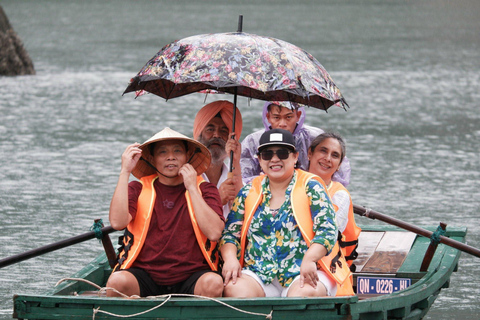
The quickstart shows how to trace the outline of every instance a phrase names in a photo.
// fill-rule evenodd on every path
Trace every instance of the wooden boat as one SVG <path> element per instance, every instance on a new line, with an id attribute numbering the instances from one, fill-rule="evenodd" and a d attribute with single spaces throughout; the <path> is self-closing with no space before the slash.
<path id="1" fill-rule="evenodd" d="M 418 319 L 424 317 L 442 289 L 448 288 L 452 272 L 456 271 L 461 252 L 440 242 L 426 271 L 419 271 L 431 239 L 391 226 L 385 226 L 363 226 L 358 248 L 359 256 L 356 260 L 357 269 L 354 275 L 354 282 L 357 295 L 349 297 L 315 298 L 265 298 L 245 299 L 223 298 L 213 299 L 198 297 L 165 296 L 152 298 L 131 299 L 119 298 L 107 298 L 91 284 L 103 287 L 111 271 L 106 255 L 101 255 L 71 277 L 78 280 L 66 280 L 45 294 L 33 295 L 15 295 L 13 317 L 19 319 L 115 319 L 129 315 L 129 319 L 302 319 Z M 444 236 L 461 243 L 465 242 L 466 228 L 449 228 Z M 435 231 L 436 227 L 425 227 L 426 230 Z"/>

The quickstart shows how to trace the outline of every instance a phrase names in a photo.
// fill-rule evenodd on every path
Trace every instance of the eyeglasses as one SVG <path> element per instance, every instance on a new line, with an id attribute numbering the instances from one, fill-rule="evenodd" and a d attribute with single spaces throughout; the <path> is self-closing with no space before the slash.
<path id="1" fill-rule="evenodd" d="M 283 148 L 282 148 L 275 151 L 271 150 L 265 150 L 258 153 L 258 154 L 263 160 L 268 161 L 272 159 L 274 155 L 278 155 L 277 156 L 280 160 L 284 160 L 288 158 L 290 153 L 293 153 L 293 151 Z"/>

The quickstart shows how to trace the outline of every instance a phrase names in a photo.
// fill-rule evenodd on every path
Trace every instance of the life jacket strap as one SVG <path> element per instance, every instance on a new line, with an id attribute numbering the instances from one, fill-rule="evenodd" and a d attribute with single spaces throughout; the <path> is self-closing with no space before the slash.
<path id="1" fill-rule="evenodd" d="M 210 255 L 211 262 L 215 264 L 217 261 L 218 253 L 217 255 L 218 251 L 218 245 L 216 245 L 213 249 Z M 208 244 L 210 247 L 210 240 L 208 240 Z M 207 252 L 209 249 L 210 248 L 207 248 Z"/>
<path id="2" fill-rule="evenodd" d="M 336 271 L 337 264 L 341 269 L 342 267 L 342 262 L 339 260 L 341 256 L 341 250 L 338 250 L 338 251 L 334 258 L 331 260 L 330 269 L 331 272 L 333 273 L 337 272 Z"/>
<path id="3" fill-rule="evenodd" d="M 358 240 L 348 241 L 339 240 L 339 243 L 340 247 L 344 248 L 349 246 L 358 245 Z"/>
<path id="4" fill-rule="evenodd" d="M 358 239 L 356 240 L 348 241 L 344 241 L 342 237 L 339 237 L 338 242 L 340 247 L 343 248 L 348 247 L 355 246 L 351 253 L 347 256 L 345 256 L 345 259 L 348 261 L 355 260 L 358 256 L 357 247 L 358 249 Z"/>
<path id="5" fill-rule="evenodd" d="M 128 257 L 128 255 L 129 251 L 133 244 L 134 238 L 133 234 L 126 228 L 123 236 L 119 237 L 119 244 L 122 246 L 119 248 L 119 252 L 117 256 L 117 264 L 115 268 L 114 267 L 114 271 L 120 270 L 121 267 L 123 263 Z"/>

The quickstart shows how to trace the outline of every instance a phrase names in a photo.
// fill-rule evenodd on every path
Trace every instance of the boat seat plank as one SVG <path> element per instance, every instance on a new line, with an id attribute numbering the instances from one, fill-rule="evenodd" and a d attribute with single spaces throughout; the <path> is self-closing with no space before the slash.
<path id="1" fill-rule="evenodd" d="M 375 250 L 383 236 L 385 232 L 369 231 L 362 231 L 359 236 L 358 243 L 357 251 L 359 256 L 353 261 L 356 266 L 356 272 L 361 272 L 364 266 L 373 254 L 374 254 Z"/>
<path id="2" fill-rule="evenodd" d="M 416 234 L 408 232 L 396 231 L 387 231 L 383 236 L 377 246 L 375 251 L 362 268 L 362 272 L 390 274 L 395 274 L 399 268 L 400 268 L 408 254 L 416 237 Z"/>
<path id="3" fill-rule="evenodd" d="M 409 252 L 410 249 L 416 237 L 415 233 L 399 231 L 386 231 L 381 241 L 377 247 L 376 251 L 385 251 L 390 252 L 394 251 L 403 252 Z"/>

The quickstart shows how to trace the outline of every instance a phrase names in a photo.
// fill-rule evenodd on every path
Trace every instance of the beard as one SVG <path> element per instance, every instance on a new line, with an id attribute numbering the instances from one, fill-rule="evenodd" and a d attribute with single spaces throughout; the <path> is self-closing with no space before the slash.
<path id="1" fill-rule="evenodd" d="M 209 140 L 205 140 L 201 135 L 198 140 L 208 148 L 211 153 L 212 157 L 212 163 L 217 164 L 222 163 L 227 156 L 225 149 L 226 142 L 223 139 L 219 138 L 213 138 Z"/>

